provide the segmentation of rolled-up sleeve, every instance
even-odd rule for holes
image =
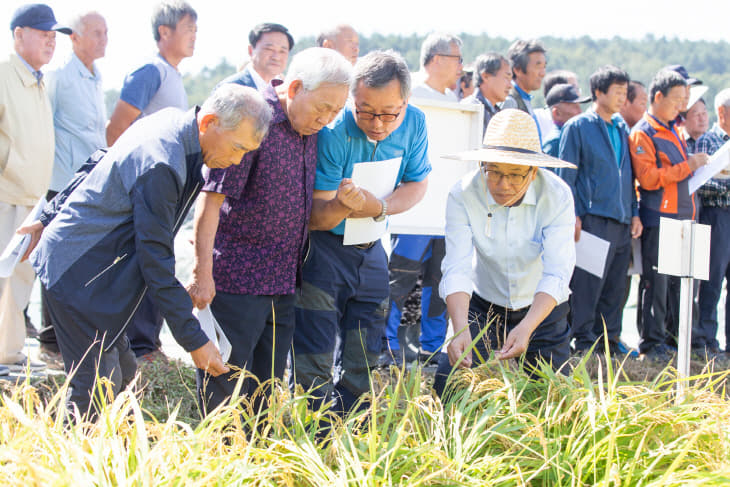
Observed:
[[[554,298],[558,304],[562,303],[568,300],[570,293],[570,282],[575,265],[576,257],[574,237],[575,227],[573,200],[571,192],[565,191],[562,198],[555,198],[556,205],[551,212],[553,216],[549,223],[542,228],[542,253],[543,273],[535,292],[543,292]]]
[[[462,188],[460,182],[451,191],[448,197],[446,212],[445,241],[446,253],[441,265],[442,277],[439,287],[439,293],[442,299],[457,292],[465,292],[471,296],[473,289],[473,268],[472,264],[474,251],[472,229],[462,197]]]

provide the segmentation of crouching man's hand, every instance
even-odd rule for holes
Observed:
[[[22,261],[27,260],[30,254],[35,248],[39,241],[44,228],[43,224],[39,221],[36,221],[28,225],[18,228],[16,233],[22,235],[26,234],[30,234],[31,240],[29,245],[21,260]]]
[[[219,352],[215,345],[210,340],[206,344],[190,353],[196,367],[206,372],[215,377],[230,371],[230,369],[225,365]]]

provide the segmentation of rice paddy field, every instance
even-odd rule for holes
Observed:
[[[4,387],[0,404],[0,485],[50,485],[54,486],[135,485],[377,486],[384,485],[513,486],[658,486],[725,485],[730,483],[730,408],[726,367],[704,366],[688,381],[681,399],[675,393],[677,377],[672,368],[635,371],[628,364],[591,358],[575,363],[571,376],[556,374],[546,366],[537,380],[529,380],[515,365],[492,361],[478,368],[454,373],[448,397],[443,402],[430,392],[430,378],[421,368],[377,370],[373,373],[371,393],[363,401],[361,410],[342,418],[325,409],[310,409],[306,391],[293,391],[278,383],[269,404],[256,411],[250,398],[241,398],[201,420],[195,405],[193,370],[183,363],[154,363],[142,367],[134,388],[108,400],[97,422],[68,423],[64,407],[65,383],[61,379]]]

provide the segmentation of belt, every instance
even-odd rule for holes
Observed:
[[[507,308],[488,301],[477,294],[475,292],[471,298],[480,301],[483,307],[492,309],[495,312],[500,314],[511,313],[520,313],[525,312],[529,311],[530,305],[517,309]]]

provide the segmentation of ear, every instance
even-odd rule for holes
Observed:
[[[290,100],[294,98],[298,93],[304,90],[303,84],[301,80],[295,79],[289,84],[288,88],[287,95]]]
[[[328,39],[324,39],[321,47],[326,48],[334,49],[333,43]]]
[[[23,28],[21,27],[15,27],[15,29],[13,31],[13,36],[15,40],[22,40],[23,36]]]
[[[201,135],[206,133],[208,129],[218,125],[218,117],[214,114],[208,113],[203,115],[200,121],[199,126],[199,131]]]
[[[253,46],[249,45],[248,48],[248,53],[249,57],[251,57],[253,53]]]
[[[158,25],[158,32],[160,39],[161,40],[165,40],[170,34],[172,30],[169,26],[164,25],[160,25],[159,27]]]
[[[535,166],[531,167],[531,174],[528,178],[530,182],[534,181],[536,178],[536,177],[539,167]]]

